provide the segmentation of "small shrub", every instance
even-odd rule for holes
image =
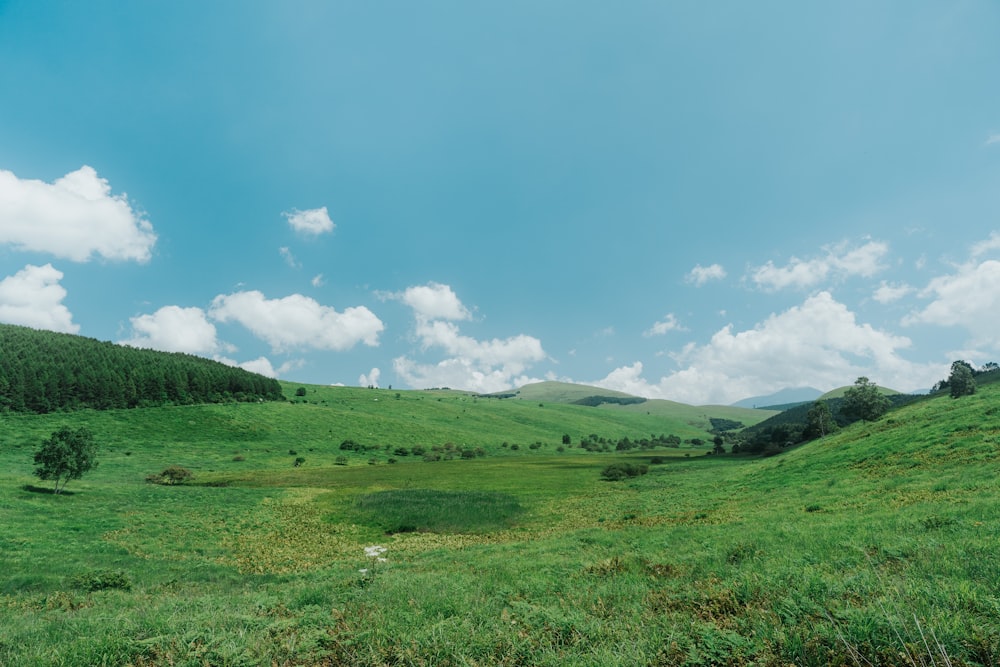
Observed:
[[[232,461],[236,462],[240,462],[245,461],[245,456],[241,455],[237,455],[233,457]]]
[[[152,483],[166,485],[180,484],[189,480],[194,476],[191,471],[179,466],[170,466],[158,474],[151,474],[146,477],[146,481]]]
[[[427,451],[425,447],[420,445],[416,445],[411,448],[411,453],[416,456],[421,456],[425,455],[426,451]]]
[[[297,451],[293,449],[289,449],[288,452],[288,454],[292,456],[296,456],[298,452]]]
[[[650,458],[650,464],[654,465],[658,465],[666,463],[666,458],[659,456],[655,456]]]
[[[627,462],[609,465],[602,470],[601,475],[606,481],[620,481],[632,477],[644,475],[648,472],[648,466]]]
[[[814,512],[821,511],[822,509],[821,505],[815,504],[810,504],[805,507],[805,511],[808,512]]]
[[[919,520],[925,530],[932,530],[939,529],[955,525],[956,521],[953,517],[944,517],[937,515],[931,515]]]
[[[561,445],[557,447],[556,451],[560,453],[566,452],[565,451],[565,447]]]
[[[510,450],[515,451],[519,450],[519,445],[517,444],[513,444],[511,445],[510,446]]]
[[[410,450],[408,448],[401,446],[394,448],[393,453],[397,456],[407,456],[410,454]]]
[[[536,442],[529,445],[529,449],[534,450],[536,450],[542,447],[542,443],[540,442]]]
[[[305,461],[305,457],[297,457],[294,461],[294,467],[299,467],[303,465]]]
[[[112,589],[130,591],[132,586],[130,579],[124,572],[111,570],[99,570],[93,572],[77,575],[70,579],[69,584],[74,588],[90,592]]]
[[[397,463],[397,459],[391,457],[387,459],[387,463],[389,464],[393,464]]]
[[[341,456],[336,457],[335,461],[335,465],[345,466],[348,465],[348,460],[346,456],[341,455]]]
[[[475,451],[467,449],[462,451],[461,458],[466,459],[472,459],[476,457]]]

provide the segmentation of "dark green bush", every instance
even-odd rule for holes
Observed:
[[[640,464],[636,464],[628,462],[623,462],[610,465],[604,468],[601,473],[602,477],[608,481],[620,481],[632,477],[644,475],[648,472],[648,466]]]
[[[132,586],[131,581],[125,573],[120,571],[106,570],[99,570],[97,571],[76,575],[70,579],[69,584],[74,588],[90,592],[109,589],[117,589],[126,591],[130,591]]]
[[[190,470],[175,465],[167,468],[158,474],[151,474],[146,477],[147,482],[164,485],[180,484],[191,479],[194,475]]]

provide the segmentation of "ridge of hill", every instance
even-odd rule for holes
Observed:
[[[796,388],[786,388],[770,394],[750,397],[741,400],[731,404],[735,407],[752,408],[770,408],[774,409],[816,400],[823,393],[814,387],[798,387]]]
[[[58,410],[128,408],[169,404],[208,403],[226,401],[283,400],[281,386],[276,380],[219,362],[188,354],[139,349],[70,334],[39,330],[0,323],[0,411],[45,413]]]
[[[838,398],[842,398],[847,390],[851,389],[855,385],[847,385],[833,389],[827,392],[816,398],[816,400],[826,400]],[[875,386],[882,395],[889,397],[900,395],[910,395],[893,389],[877,385]]]
[[[647,399],[622,392],[588,385],[551,381],[526,385],[510,393],[494,395],[544,403],[582,405],[606,411],[621,411],[630,413],[651,415],[680,422],[706,432],[712,431],[716,426],[713,420],[722,420],[739,423],[743,426],[753,425],[776,414],[775,410],[757,410],[741,407],[714,405],[696,406],[664,399]]]
[[[517,399],[536,401],[545,401],[555,403],[570,403],[596,396],[633,399],[638,397],[622,392],[588,385],[555,381],[544,381],[524,385],[511,392]]]

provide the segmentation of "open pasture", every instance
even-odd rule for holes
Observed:
[[[1000,395],[992,386],[962,400],[930,399],[771,458],[704,455],[705,447],[602,453],[558,449],[561,433],[620,436],[677,431],[678,425],[659,427],[635,411],[478,399],[463,395],[317,388],[305,404],[226,405],[38,416],[4,416],[0,464],[0,663],[12,665],[338,665],[845,665],[996,664],[1000,659],[1000,511],[997,461]],[[87,424],[103,444],[99,467],[55,497],[30,475],[33,445],[62,423]],[[486,456],[426,462],[411,454],[388,464],[394,447],[450,443],[484,449]],[[643,476],[613,483],[601,480],[600,469],[618,460],[649,464],[653,455],[664,459]],[[172,464],[194,471],[190,485],[147,484],[145,476]],[[366,434],[379,450],[340,450],[339,442]],[[376,544],[387,550],[373,559],[364,550]]]

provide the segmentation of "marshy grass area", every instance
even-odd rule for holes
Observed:
[[[991,385],[972,397],[930,399],[773,457],[704,456],[704,448],[598,453],[559,447],[561,433],[619,436],[677,431],[640,411],[478,400],[461,395],[310,388],[309,403],[214,406],[3,417],[0,477],[0,665],[858,665],[1000,665],[1000,393]],[[61,424],[87,425],[103,445],[98,467],[58,496],[42,492],[31,472],[31,451]],[[411,451],[447,443],[485,450],[485,456],[427,462]],[[650,465],[648,474],[615,482],[602,480],[601,469],[618,462]],[[173,464],[195,473],[184,485],[150,484],[145,479]],[[384,562],[365,555],[371,545],[385,546]],[[341,450],[347,437],[372,448]],[[399,445],[411,448],[409,456],[393,455]]]

